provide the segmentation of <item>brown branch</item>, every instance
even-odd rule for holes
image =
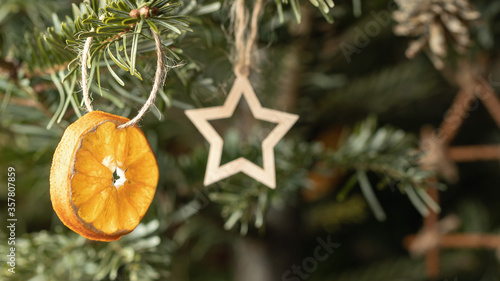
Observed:
[[[455,162],[462,162],[500,159],[500,145],[482,145],[447,147],[455,137],[464,120],[469,116],[472,104],[475,98],[479,98],[483,103],[496,123],[500,128],[500,101],[496,93],[483,78],[474,76],[473,71],[468,63],[463,63],[455,74],[456,80],[461,89],[446,114],[436,135],[441,143],[439,147],[435,143],[433,152],[428,146],[427,151],[434,154],[427,157],[427,162],[422,163],[424,167],[439,161],[431,157],[443,158],[440,161],[451,160]],[[425,254],[426,274],[431,280],[439,278],[440,266],[439,253],[441,248],[477,248],[500,249],[500,235],[482,234],[446,234],[443,221],[439,222],[437,214],[431,211],[430,215],[425,218],[423,228],[418,234],[406,236],[402,242],[412,255]],[[438,191],[430,186],[434,182],[428,181],[427,193],[438,203],[439,197]],[[428,138],[428,134],[423,134],[422,142],[430,140],[432,145],[432,139]],[[436,154],[443,150],[447,153]]]
[[[500,249],[500,235],[490,234],[482,234],[479,233],[475,234],[450,234],[438,236],[437,247],[427,250],[426,259],[429,259],[429,252],[441,248],[453,249],[470,248],[496,249]],[[418,239],[418,235],[410,235],[405,237],[403,243],[405,248],[409,248],[412,243],[417,239]],[[437,264],[428,263],[429,265],[434,266]],[[433,260],[436,257],[432,257]]]
[[[465,89],[459,92],[455,98],[452,105],[445,115],[443,122],[441,123],[440,130],[439,134],[445,144],[449,144],[455,137],[464,120],[468,117],[472,102],[475,98],[473,90]]]
[[[479,98],[480,98],[493,119],[500,128],[500,101],[497,94],[495,92],[491,87],[483,78],[479,77],[478,80],[478,93]]]
[[[457,146],[448,148],[447,153],[448,158],[456,162],[472,162],[480,160],[493,160],[500,159],[500,145],[476,145],[474,146]]]
[[[500,235],[484,234],[449,234],[444,236],[440,237],[439,245],[443,248],[477,248],[496,249],[500,248]]]

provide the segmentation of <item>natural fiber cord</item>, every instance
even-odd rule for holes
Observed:
[[[257,0],[253,10],[250,25],[250,33],[247,37],[245,42],[245,33],[248,23],[247,17],[248,13],[245,7],[244,0],[237,0],[234,7],[235,27],[235,44],[237,55],[237,60],[234,70],[237,75],[242,76],[248,76],[249,74],[252,63],[251,58],[251,54],[258,32],[258,20],[263,4],[263,0]]]
[[[127,127],[132,126],[139,122],[146,112],[154,103],[158,90],[162,83],[163,78],[164,66],[163,55],[161,49],[162,45],[159,36],[155,31],[151,29],[155,42],[157,58],[157,66],[152,89],[148,99],[139,111],[137,115],[132,119],[126,123],[117,127],[118,129],[122,129]],[[83,97],[87,111],[92,113],[93,109],[91,102],[89,92],[88,82],[87,63],[88,56],[90,49],[92,41],[92,37],[89,37],[86,41],[83,52],[81,60],[82,83]]]

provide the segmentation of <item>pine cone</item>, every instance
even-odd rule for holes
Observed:
[[[471,6],[467,0],[395,0],[399,7],[399,9],[393,12],[393,17],[397,24],[394,28],[395,35],[418,37],[418,39],[411,41],[406,51],[406,57],[413,58],[420,50],[425,50],[438,70],[444,67],[443,59],[447,54],[447,41],[453,45],[457,52],[464,53],[470,43],[469,30],[470,23],[480,17],[480,13]]]

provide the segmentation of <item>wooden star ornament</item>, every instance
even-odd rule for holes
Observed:
[[[300,117],[296,115],[262,107],[247,77],[241,76],[237,76],[232,88],[223,106],[186,110],[185,113],[209,143],[210,147],[205,176],[204,181],[205,186],[209,185],[236,174],[242,172],[260,182],[273,189],[276,187],[274,148],[281,139]],[[216,131],[208,121],[213,120],[228,118],[232,116],[236,108],[239,100],[244,97],[254,117],[259,120],[275,123],[278,124],[262,142],[262,146],[263,168],[242,157],[220,166],[223,148],[223,139]]]

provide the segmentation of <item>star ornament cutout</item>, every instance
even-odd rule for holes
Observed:
[[[296,115],[262,107],[247,77],[237,76],[232,88],[223,106],[186,110],[185,113],[209,143],[210,147],[205,176],[203,185],[207,186],[241,172],[249,176],[273,189],[276,187],[274,148],[281,139],[289,130],[300,117]],[[223,139],[216,131],[209,122],[211,120],[224,119],[232,116],[236,108],[239,100],[244,97],[254,117],[259,120],[275,123],[278,124],[262,142],[263,168],[242,157],[220,166],[223,148]]]

